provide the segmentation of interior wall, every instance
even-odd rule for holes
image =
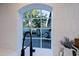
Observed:
[[[69,37],[70,40],[74,40],[74,38],[79,37],[79,32],[78,34],[79,30],[79,26],[78,28],[79,22],[78,24],[79,20],[79,15],[78,17],[79,13],[79,10],[78,12],[79,8],[79,4],[55,4],[53,5],[54,19],[54,48],[53,52],[54,50],[54,55],[59,55],[60,47],[61,49],[60,40],[63,40],[65,35],[65,37]],[[66,50],[66,52],[67,52],[67,51]],[[68,54],[69,54],[69,53],[68,52]]]
[[[0,4],[0,55],[16,55],[17,50],[16,52],[17,48],[18,36],[19,36],[18,33],[18,29],[20,29],[20,27],[22,26],[18,25],[19,18],[18,17],[18,12],[19,8],[23,5],[19,4]]]
[[[78,17],[79,13],[79,10],[78,12],[79,8],[79,4],[46,4],[49,5],[53,8],[53,24],[51,24],[55,26],[52,27],[54,32],[53,41],[53,46],[52,44],[53,48],[53,55],[59,55],[59,52],[61,47],[60,40],[63,40],[64,38],[64,36],[69,37],[72,41],[75,37],[79,37],[79,32],[78,34],[79,30],[79,26],[78,28],[79,22],[78,24],[79,20],[79,15]],[[17,41],[18,43],[20,42],[21,44],[21,39],[22,39],[20,32],[21,34],[21,29],[22,27],[20,22],[21,22],[19,18],[18,11],[18,10],[28,4],[0,4],[0,51],[4,51],[5,52],[5,50],[8,51],[6,54],[4,53],[3,55],[7,55],[8,52],[11,51],[9,52],[16,51],[17,49]],[[20,43],[18,47],[21,48],[21,45]],[[18,40],[19,38],[19,42]],[[0,54],[1,56],[1,52]],[[20,53],[20,50],[19,51]]]

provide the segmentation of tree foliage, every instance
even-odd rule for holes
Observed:
[[[41,16],[42,18],[46,18],[47,15],[46,14],[44,15],[39,11],[41,10],[35,9],[31,9],[33,10],[28,12],[27,10],[24,14],[24,18],[23,27],[25,28],[29,27],[29,21],[32,17],[32,27],[35,28],[40,28],[41,27],[41,20],[42,20],[42,22],[46,22],[44,21],[47,19],[41,19]]]

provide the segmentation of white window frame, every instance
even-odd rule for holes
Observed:
[[[32,10],[33,8],[38,9],[47,10],[45,11],[50,11],[51,13],[51,29],[50,27],[51,31],[51,50],[53,50],[53,39],[52,41],[53,35],[52,37],[53,33],[53,27],[52,29],[53,25],[52,26],[53,22],[52,23],[53,19],[52,20],[53,16],[52,7],[51,7],[48,5],[37,3],[38,4],[33,4],[27,5],[20,9],[19,12],[19,19],[18,23],[19,25],[17,26],[21,26],[20,27],[18,31],[18,45],[17,49],[20,51],[22,47],[22,42],[23,34],[22,36],[23,31],[22,27],[23,29],[22,23],[23,25],[23,15],[26,10],[29,11],[27,10]],[[42,46],[42,45],[41,44],[41,46]]]

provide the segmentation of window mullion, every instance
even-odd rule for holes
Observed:
[[[40,45],[41,49],[42,47],[42,9],[41,12],[41,19],[40,17],[41,25],[41,29],[40,27],[41,34]]]

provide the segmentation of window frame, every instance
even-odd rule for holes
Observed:
[[[23,14],[27,11],[25,10],[30,11],[35,8],[36,9],[46,10],[51,12],[51,25],[52,23],[52,8],[50,6],[43,4],[32,4],[25,6],[19,10],[19,12],[23,23]],[[51,49],[52,47],[52,36],[51,38]],[[51,28],[51,35],[52,33],[52,24],[50,30]],[[46,29],[46,28],[45,27],[45,29]],[[42,45],[41,44],[41,46],[42,46]]]

